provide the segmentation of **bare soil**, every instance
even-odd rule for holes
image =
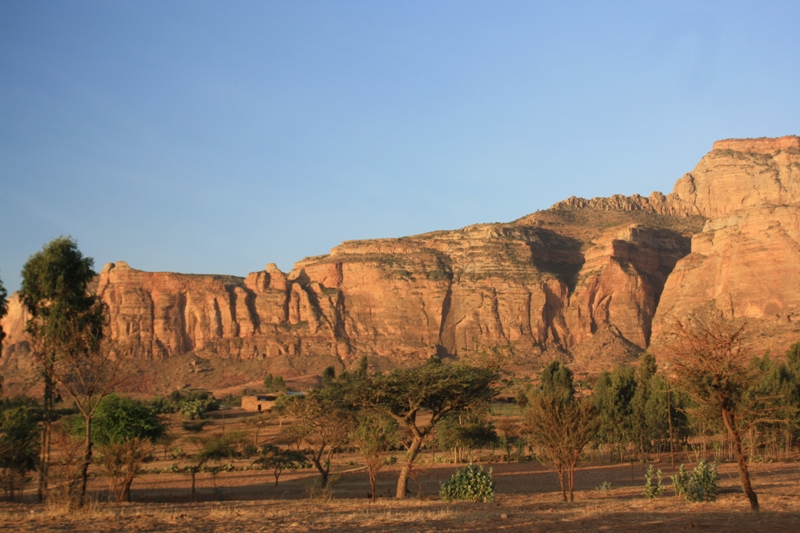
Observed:
[[[753,514],[740,488],[735,463],[720,464],[720,492],[717,502],[693,504],[674,496],[668,476],[675,472],[667,461],[654,464],[663,471],[667,491],[659,499],[648,501],[642,495],[645,465],[590,463],[582,465],[576,474],[575,502],[563,503],[555,473],[534,461],[504,463],[487,451],[481,453],[484,468],[493,468],[497,500],[491,503],[445,503],[438,496],[439,484],[459,466],[442,462],[450,455],[425,451],[417,468],[421,486],[410,481],[411,494],[403,501],[393,497],[399,467],[387,467],[380,472],[376,504],[368,502],[369,482],[357,454],[342,454],[334,457],[333,470],[335,481],[331,500],[312,499],[312,488],[319,476],[314,468],[284,473],[277,487],[270,471],[256,470],[198,474],[196,502],[191,502],[189,475],[172,473],[141,474],[133,483],[131,504],[108,503],[107,479],[93,474],[89,487],[93,502],[82,512],[69,514],[61,504],[35,504],[35,486],[31,481],[16,503],[0,503],[0,532],[78,532],[97,533],[115,531],[129,533],[160,532],[286,532],[324,531],[353,533],[372,531],[413,532],[459,531],[556,532],[631,531],[665,532],[687,529],[733,532],[800,532],[800,462],[751,464],[753,481],[763,511]],[[214,413],[201,434],[242,430],[253,436],[252,413],[230,410]],[[170,420],[175,442],[191,454],[189,435],[182,427],[180,416]],[[259,432],[259,442],[274,441],[287,421],[276,420]],[[163,459],[163,450],[155,450],[160,459],[146,466],[155,472],[181,460]],[[612,483],[609,491],[595,490],[604,482]],[[692,468],[689,458],[684,454],[677,460]],[[237,467],[250,465],[250,459],[233,462]]]
[[[735,464],[720,464],[720,495],[716,502],[694,505],[674,496],[671,488],[657,500],[648,501],[641,495],[644,465],[584,465],[576,475],[577,490],[574,503],[563,503],[554,473],[535,463],[497,463],[484,466],[493,469],[497,495],[495,503],[443,503],[437,495],[438,484],[455,470],[453,465],[427,465],[421,474],[423,498],[412,495],[406,500],[391,498],[397,471],[384,472],[378,488],[380,497],[374,505],[367,500],[368,485],[365,473],[340,458],[332,500],[325,502],[309,498],[309,488],[318,476],[312,469],[283,475],[277,488],[268,471],[247,471],[198,476],[198,502],[190,502],[188,476],[179,474],[146,474],[135,480],[130,504],[95,502],[85,511],[71,515],[58,506],[31,503],[32,493],[24,503],[0,503],[0,531],[29,532],[83,531],[88,532],[219,532],[326,531],[339,532],[382,531],[413,532],[444,531],[573,532],[596,531],[672,531],[697,528],[704,531],[748,532],[763,531],[800,531],[800,467],[795,463],[753,464],[753,478],[763,509],[753,514],[739,488]],[[91,487],[95,496],[101,498],[105,480],[94,477]],[[594,490],[604,481],[612,483],[609,491]],[[669,464],[659,464],[660,469],[669,470]]]

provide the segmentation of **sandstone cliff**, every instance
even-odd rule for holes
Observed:
[[[704,305],[714,305],[731,316],[751,318],[757,330],[771,332],[757,347],[779,349],[800,336],[800,137],[718,141],[695,169],[678,180],[672,193],[586,200],[575,197],[508,224],[487,224],[402,238],[345,242],[326,255],[302,260],[287,274],[273,265],[244,277],[141,272],[122,262],[107,265],[99,275],[97,293],[109,305],[112,336],[137,342],[151,361],[165,361],[188,353],[206,360],[250,361],[266,367],[280,362],[297,374],[319,365],[313,361],[337,361],[344,366],[365,354],[392,365],[433,355],[469,356],[501,346],[532,368],[555,356],[570,360],[578,372],[592,372],[632,358],[650,345],[658,345],[671,318],[683,316]],[[2,327],[9,332],[2,366],[7,371],[26,367],[22,308],[13,300]]]

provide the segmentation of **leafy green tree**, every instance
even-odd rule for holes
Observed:
[[[635,370],[630,367],[617,367],[611,373],[605,372],[600,375],[595,385],[594,400],[599,419],[599,429],[598,440],[611,446],[612,454],[622,461],[624,447],[633,440],[633,400],[636,393],[637,383]]]
[[[332,366],[327,366],[323,371],[321,377],[323,387],[330,385],[332,383],[336,376],[335,368]]]
[[[590,399],[575,396],[570,372],[559,369],[558,373],[553,373],[548,367],[542,375],[542,388],[532,394],[523,415],[526,427],[526,432],[530,440],[554,467],[562,489],[562,497],[564,501],[574,501],[574,477],[575,469],[584,449],[593,438],[597,431],[596,411]],[[562,379],[554,380],[549,379],[554,375],[564,376]]]
[[[437,358],[431,358],[427,363],[413,368],[397,369],[385,374],[375,374],[354,387],[358,392],[352,401],[361,408],[383,413],[393,418],[405,430],[412,435],[398,480],[396,498],[406,498],[408,478],[424,440],[447,414],[454,411],[471,411],[485,406],[498,393],[493,385],[497,375],[494,370],[461,364],[444,364]]]
[[[271,444],[264,444],[261,449],[260,455],[253,463],[272,470],[275,481],[275,486],[278,487],[279,478],[283,471],[288,470],[294,470],[308,466],[309,462],[305,454],[299,450],[284,449]]]
[[[279,392],[285,390],[286,386],[284,380],[282,376],[274,376],[270,373],[268,373],[265,378],[264,383],[264,387],[267,392]]]
[[[25,405],[20,405],[16,407],[4,410],[0,422],[0,469],[2,469],[2,482],[7,495],[13,500],[16,486],[21,486],[24,482],[26,473],[35,469],[38,463],[39,444],[37,423],[38,417],[36,411]]]
[[[444,417],[436,429],[436,433],[438,444],[441,448],[448,449],[453,452],[454,462],[463,462],[465,453],[470,457],[473,450],[496,443],[498,439],[492,420],[485,416],[489,413],[461,412],[452,412]],[[470,462],[470,459],[465,459]]]
[[[112,491],[117,501],[130,501],[130,487],[142,464],[151,454],[153,444],[167,432],[161,419],[146,403],[129,398],[111,394],[101,401],[95,413],[94,423],[92,427],[92,436],[98,447],[98,462],[111,481]]]
[[[92,259],[81,254],[75,241],[67,237],[59,237],[44,246],[42,250],[31,256],[23,267],[21,298],[31,317],[26,327],[33,341],[34,351],[44,368],[44,414],[39,496],[44,499],[47,488],[47,474],[50,457],[50,434],[54,397],[54,382],[60,383],[74,400],[85,421],[86,426],[84,455],[76,496],[78,508],[83,506],[92,454],[92,442],[90,436],[91,422],[99,401],[114,387],[121,354],[103,348],[104,305],[87,290],[95,275]]]

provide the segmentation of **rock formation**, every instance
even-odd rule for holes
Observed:
[[[122,262],[106,265],[98,278],[97,293],[109,306],[112,336],[137,343],[151,361],[167,360],[188,353],[208,359],[225,358],[238,361],[309,360],[324,357],[346,365],[365,354],[396,365],[437,354],[468,357],[499,346],[535,366],[555,356],[571,361],[577,371],[590,373],[633,358],[648,346],[658,346],[671,320],[710,304],[730,316],[751,318],[753,331],[770,332],[755,348],[785,349],[785,345],[800,338],[800,137],[718,141],[695,169],[678,180],[672,193],[590,199],[572,198],[508,224],[485,224],[403,238],[345,242],[326,255],[301,260],[289,274],[272,265],[243,277],[141,272]],[[2,366],[7,371],[26,367],[22,309],[14,298],[2,326],[8,333]]]

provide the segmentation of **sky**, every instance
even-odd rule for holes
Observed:
[[[19,289],[21,268],[29,256],[60,235],[71,235],[99,271],[105,263],[123,260],[139,270],[244,275],[274,261],[285,272],[304,257],[323,254],[344,240],[396,237],[487,222],[508,222],[567,198],[671,191],[675,181],[692,169],[718,138],[800,135],[800,1],[516,1],[416,0],[235,1],[0,1],[0,278],[9,292]]]

